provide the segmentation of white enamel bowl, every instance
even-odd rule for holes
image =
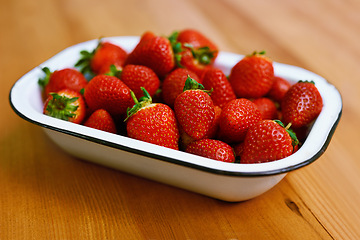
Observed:
[[[226,201],[235,202],[253,198],[265,192],[277,184],[287,173],[305,166],[313,162],[323,154],[328,145],[341,116],[342,110],[342,99],[336,88],[320,76],[301,68],[274,62],[275,74],[293,82],[300,80],[313,80],[322,95],[324,105],[321,113],[314,123],[310,132],[302,147],[292,156],[273,162],[257,164],[245,164],[225,163],[178,151],[117,135],[101,131],[47,116],[42,113],[43,105],[40,88],[37,82],[39,78],[43,76],[42,67],[49,67],[52,71],[66,67],[72,67],[79,58],[79,52],[84,49],[91,51],[96,47],[98,40],[91,40],[67,48],[21,77],[12,87],[9,97],[10,103],[14,111],[22,118],[43,128],[50,138],[64,150],[77,157],[102,165],[143,177]],[[228,75],[230,70],[243,56],[234,53],[220,52],[216,61],[216,66],[222,69]],[[133,49],[139,40],[139,37],[125,36],[127,37],[112,37],[103,39],[119,45],[129,52]]]

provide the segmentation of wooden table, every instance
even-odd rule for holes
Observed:
[[[44,0],[40,1],[0,0],[0,79],[1,83],[0,154],[0,239],[360,239],[360,153],[358,143],[360,128],[360,41],[360,2],[355,0],[336,1],[318,0],[287,1],[237,0],[212,1],[194,0],[173,1],[71,0]],[[289,174],[274,188],[255,199],[238,203],[224,202],[83,161],[67,154],[45,136],[41,128],[25,121],[17,116],[10,107],[8,98],[10,88],[19,77],[64,48],[77,43],[104,36],[140,35],[147,30],[166,35],[173,31],[190,27],[199,29],[215,42],[223,50],[243,54],[265,49],[272,60],[303,67],[323,76],[336,86],[342,94],[344,107],[341,121],[325,154],[313,164]]]

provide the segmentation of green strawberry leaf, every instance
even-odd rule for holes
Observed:
[[[190,75],[188,75],[184,85],[183,92],[189,90],[199,90],[203,91],[208,94],[209,94],[210,96],[213,91],[213,89],[209,90],[205,90],[205,88],[202,84],[198,83],[195,79],[191,78]]]
[[[48,67],[44,67],[43,69],[42,67],[42,71],[45,73],[45,77],[44,78],[40,78],[38,81],[38,83],[43,90],[48,83],[49,83],[50,77],[52,73]]]
[[[77,101],[78,97],[69,98],[69,97],[59,95],[59,94],[55,93],[51,93],[49,94],[53,97],[52,98],[48,103],[46,108],[47,114],[49,116],[64,120],[69,121],[69,119],[74,117],[76,116],[75,112],[78,108],[78,106],[74,105],[71,104]]]
[[[76,62],[74,66],[79,69],[79,71],[85,75],[86,74],[93,76],[94,74],[91,68],[91,61],[93,57],[97,50],[101,47],[102,43],[102,38],[99,38],[97,46],[91,51],[84,50],[80,51],[80,59]]]
[[[218,51],[211,51],[211,50],[208,46],[202,47],[195,49],[192,44],[185,43],[184,46],[190,49],[194,59],[196,59],[202,64],[207,65],[211,63],[211,61],[215,56],[214,54]]]
[[[181,63],[181,61],[182,55],[177,53],[178,54],[174,54],[175,60],[176,65],[180,68],[184,68],[184,67]]]
[[[177,41],[177,40],[179,33],[178,31],[174,31],[168,38],[170,42],[172,45],[176,43]]]
[[[120,79],[122,71],[122,70],[117,68],[113,63],[111,66],[110,64],[110,68],[109,72],[104,75],[113,76],[114,76]]]
[[[299,80],[298,83],[310,83],[315,85],[315,82],[312,80]]]
[[[292,140],[292,146],[294,147],[299,144],[299,141],[297,137],[295,132],[291,129],[286,129],[286,130],[289,134]]]
[[[179,53],[183,51],[182,44],[179,42],[177,40],[179,33],[180,32],[175,31],[168,37],[168,41],[169,40],[173,50],[175,54]]]
[[[274,120],[274,122],[278,123],[278,124],[284,128],[285,128],[284,124],[279,120]]]
[[[132,99],[133,99],[135,104],[134,105],[132,108],[127,108],[127,116],[124,121],[125,122],[132,116],[137,113],[140,109],[148,105],[152,104],[152,99],[150,95],[143,86],[141,89],[143,92],[144,96],[143,96],[138,100],[136,97],[134,92],[132,91],[130,91]]]
[[[190,75],[188,75],[186,80],[185,83],[183,90],[183,91],[190,90],[203,90],[204,88],[204,86],[196,81],[196,80],[190,77]]]
[[[262,56],[266,55],[266,51],[264,50],[263,50],[259,52],[255,51],[252,53],[245,56],[249,57],[258,55],[262,55]]]
[[[272,120],[275,122],[285,129],[290,136],[292,140],[292,146],[294,147],[299,144],[299,141],[297,137],[295,132],[291,129],[290,130],[291,124],[290,122],[285,128],[285,125],[279,120]]]
[[[181,62],[182,55],[180,54],[184,49],[182,48],[182,44],[179,42],[177,40],[179,33],[178,31],[174,31],[168,38],[172,47],[174,54],[175,58],[175,62],[178,67],[180,68],[184,68],[180,62]]]

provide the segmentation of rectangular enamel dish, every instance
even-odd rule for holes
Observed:
[[[112,134],[54,118],[42,114],[43,106],[41,95],[41,90],[37,82],[39,78],[43,76],[42,67],[49,67],[51,71],[67,67],[73,67],[75,63],[80,57],[79,53],[82,49],[92,51],[96,46],[99,40],[91,40],[67,48],[24,75],[13,86],[10,92],[9,98],[12,108],[19,116],[28,121],[42,127],[49,137],[65,151],[82,159],[112,168],[205,195],[218,199],[232,202],[241,201],[253,198],[267,191],[279,182],[289,172],[305,166],[313,162],[323,154],[328,145],[341,116],[342,110],[342,98],[336,88],[320,76],[302,68],[274,62],[275,74],[292,82],[300,80],[313,80],[322,96],[324,105],[321,113],[313,125],[308,137],[299,151],[288,157],[274,162],[255,164],[245,164],[225,163],[170,149],[118,135]],[[228,75],[231,69],[243,56],[234,53],[220,52],[216,61],[216,67],[220,68]],[[117,44],[129,52],[134,48],[139,41],[139,37],[128,36],[124,37],[111,37],[103,39]]]

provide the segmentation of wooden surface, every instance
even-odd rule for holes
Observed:
[[[360,154],[358,143],[360,112],[360,2],[356,0],[304,0],[300,1],[284,0],[265,1],[261,0],[227,0],[221,1],[185,0],[181,1],[65,0],[44,0],[34,1],[12,0],[0,0],[0,97],[0,239],[360,239]],[[8,97],[10,88],[18,78],[59,51],[73,44],[104,36],[140,35],[147,30],[166,35],[173,31],[189,27],[199,29],[215,42],[223,50],[243,54],[265,49],[273,60],[303,67],[325,77],[339,89],[343,98],[343,117],[325,154],[313,164],[289,174],[274,188],[255,199],[239,203],[227,203],[86,162],[66,154],[46,137],[41,128],[25,121],[17,116],[10,107]]]

